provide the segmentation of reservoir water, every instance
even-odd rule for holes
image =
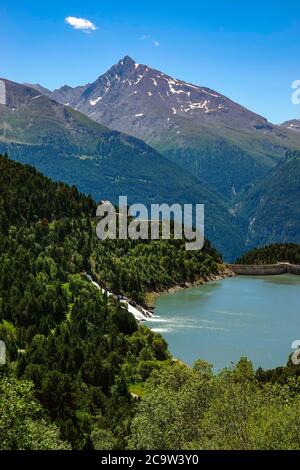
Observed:
[[[291,351],[291,345],[294,340],[300,339],[300,276],[286,275],[260,277],[256,276],[239,276],[222,280],[160,296],[156,301],[155,318],[146,323],[155,331],[159,331],[167,341],[171,352],[175,357],[191,365],[198,358],[206,360],[213,364],[216,371],[237,362],[241,356],[245,356],[252,361],[256,368],[260,366],[266,369],[277,367],[285,364]]]

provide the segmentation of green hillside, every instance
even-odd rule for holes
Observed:
[[[247,236],[246,246],[250,248],[275,243],[300,243],[300,208],[299,204],[300,192],[300,153],[296,151],[294,152],[288,152],[285,162],[279,165],[235,200],[235,210],[237,214],[243,215],[247,222],[245,229]]]
[[[13,392],[22,405],[27,390],[29,403],[32,403],[32,386],[23,380],[34,382],[34,395],[44,407],[44,414],[37,410],[36,418],[45,416],[46,422],[34,421],[32,426],[46,426],[50,419],[55,425],[50,441],[38,444],[44,449],[52,445],[62,449],[71,444],[74,449],[88,449],[109,443],[114,448],[124,448],[127,429],[133,406],[128,389],[129,384],[146,380],[151,371],[169,358],[167,347],[161,336],[138,324],[119,302],[104,295],[79,273],[86,271],[102,284],[111,288],[116,294],[124,293],[139,301],[143,301],[145,292],[164,289],[174,284],[217,272],[220,259],[216,251],[207,243],[203,251],[189,252],[185,250],[183,241],[159,241],[144,243],[136,241],[111,241],[101,242],[96,238],[95,204],[92,199],[79,193],[76,188],[52,182],[31,167],[22,165],[0,156],[0,339],[6,342],[8,362],[5,370],[8,376],[15,375],[21,382],[2,382],[0,374],[0,401]],[[36,434],[25,442],[21,434],[16,442],[17,425],[4,413],[1,417],[16,441],[0,441],[0,448],[31,448],[38,445]],[[28,419],[35,419],[28,407]]]
[[[210,185],[227,199],[230,199],[264,176],[279,163],[284,161],[286,150],[300,149],[300,137],[295,132],[265,123],[265,128],[256,128],[253,122],[243,123],[243,119],[238,123],[230,125],[221,121],[208,120],[201,124],[192,122],[180,117],[176,117],[178,128],[185,130],[178,135],[166,135],[161,138],[161,143],[145,139],[145,141],[151,145],[168,158]]]

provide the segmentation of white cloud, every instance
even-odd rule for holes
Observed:
[[[77,30],[81,30],[85,32],[89,32],[94,31],[97,29],[96,25],[89,20],[84,18],[79,18],[71,16],[69,16],[65,18],[65,22]]]
[[[153,39],[150,35],[143,35],[141,38],[141,40],[150,40],[154,45],[156,47],[160,46],[160,44],[157,40]]]

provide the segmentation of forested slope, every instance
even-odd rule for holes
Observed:
[[[296,244],[288,243],[284,243],[280,244],[273,244],[265,246],[260,248],[256,248],[247,253],[237,260],[237,264],[275,264],[279,262],[288,262],[292,264],[300,264],[300,245]]]
[[[7,364],[0,367],[0,449],[171,449],[300,449],[299,428],[300,411],[299,386],[300,368],[289,360],[288,365],[271,371],[255,370],[245,358],[234,367],[213,375],[211,365],[199,360],[192,369],[170,358],[166,343],[160,335],[137,323],[132,315],[115,299],[105,296],[79,273],[89,272],[116,292],[125,292],[140,301],[149,290],[162,289],[174,283],[218,271],[219,256],[209,244],[201,252],[186,252],[182,241],[159,241],[154,242],[112,241],[100,242],[95,235],[95,204],[90,198],[63,184],[53,183],[33,169],[0,157],[0,338],[7,346]],[[132,389],[141,396],[139,403],[131,396]],[[281,254],[295,253],[291,247]]]
[[[86,271],[117,293],[122,292],[140,301],[148,290],[161,289],[178,282],[217,271],[218,254],[209,244],[200,252],[185,252],[183,241],[160,241],[143,243],[136,241],[98,241],[95,232],[96,222],[94,218],[96,207],[92,199],[79,193],[76,188],[52,182],[30,167],[22,165],[0,156],[0,339],[6,342],[8,363],[6,373],[34,383],[34,394],[43,406],[47,417],[58,427],[61,440],[59,446],[71,445],[73,449],[112,447],[124,447],[130,418],[133,408],[127,384],[144,381],[153,369],[169,358],[166,342],[159,335],[136,323],[135,319],[113,298],[108,299],[79,273]],[[37,443],[20,443],[15,446],[38,447]],[[18,384],[22,392],[23,381]],[[18,399],[23,400],[21,391]]]

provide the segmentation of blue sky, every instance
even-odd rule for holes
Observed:
[[[0,0],[0,17],[1,21],[0,76],[19,82],[37,82],[51,89],[65,84],[76,85],[93,81],[127,53],[139,63],[145,63],[181,79],[209,87],[216,90],[276,123],[289,119],[300,117],[300,106],[291,102],[291,82],[300,79],[300,0],[259,0],[246,1],[230,0],[198,1],[156,0],[125,1],[83,0],[41,2],[34,0]],[[87,19],[98,28],[88,33],[74,28],[64,21],[69,16]]]

